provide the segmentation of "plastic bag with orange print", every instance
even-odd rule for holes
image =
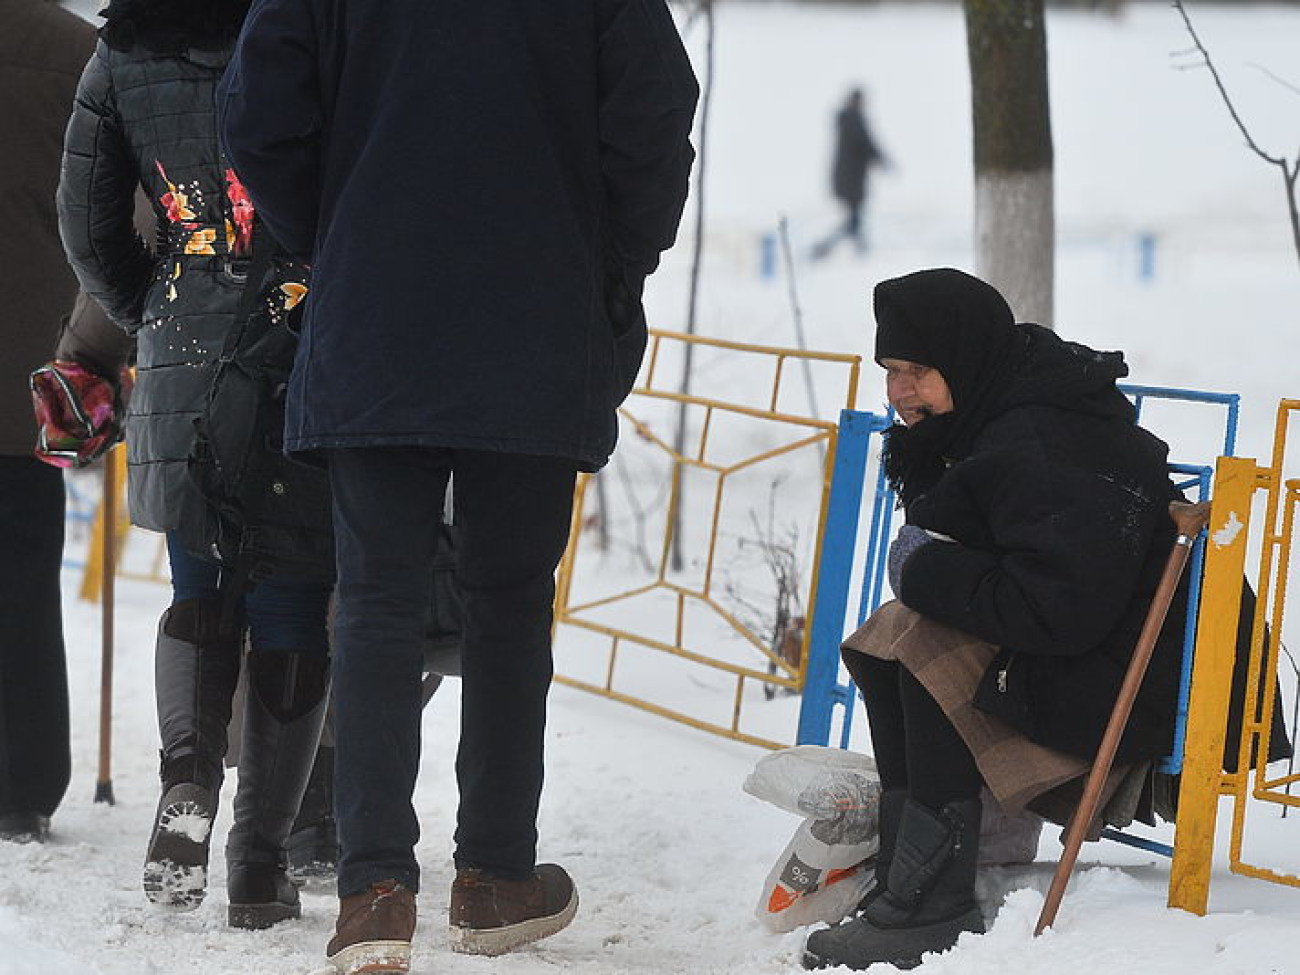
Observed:
[[[878,819],[881,787],[874,762],[870,757],[841,749],[807,745],[779,750],[761,758],[744,784],[745,791],[804,818],[767,876],[755,913],[768,929],[781,934],[812,923],[838,921],[852,912],[874,881],[874,864],[879,844]]]

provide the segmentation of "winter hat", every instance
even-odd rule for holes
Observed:
[[[877,327],[875,343],[875,359],[899,359],[937,368],[950,388],[956,413],[972,412],[989,399],[1011,369],[1019,331],[1007,302],[995,288],[974,276],[948,267],[920,271],[878,283],[873,298]]]
[[[877,324],[875,358],[905,360],[938,369],[946,382],[953,399],[953,412],[929,416],[910,428],[898,423],[885,432],[882,459],[887,479],[905,505],[927,490],[942,474],[949,458],[963,456],[969,441],[983,425],[1015,371],[1023,353],[1024,337],[1001,293],[981,280],[951,267],[925,270],[881,282],[874,290],[874,307]]]

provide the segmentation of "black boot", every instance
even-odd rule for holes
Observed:
[[[874,862],[874,881],[860,901],[854,913],[859,915],[884,891],[893,857],[902,812],[908,796],[907,789],[895,789],[885,790],[880,796],[878,818],[879,845]]]
[[[850,922],[812,933],[807,941],[803,963],[806,968],[845,966],[858,971],[884,961],[904,970],[918,966],[924,953],[945,951],[953,946],[962,932],[984,933],[984,924],[974,891],[981,809],[979,799],[952,802],[937,812],[908,797],[903,806],[896,843],[884,891],[869,904],[863,914]]]
[[[318,750],[309,781],[287,843],[287,851],[291,868],[295,877],[311,884],[332,880],[336,875],[339,848],[333,808],[334,788],[334,747],[322,744]]]
[[[210,836],[223,776],[222,764],[227,745],[226,727],[230,719],[232,698],[238,677],[242,635],[241,621],[226,617],[220,600],[184,600],[169,607],[160,621],[155,660],[155,688],[161,744],[162,797],[157,808],[143,871],[143,886],[149,901],[180,912],[199,907],[206,893]]]
[[[289,876],[285,846],[304,793],[317,749],[327,706],[328,658],[287,652],[253,652],[248,657],[249,675],[239,773],[239,783],[234,802],[234,820],[226,842],[228,919],[230,926],[257,930],[301,915],[298,889]]]

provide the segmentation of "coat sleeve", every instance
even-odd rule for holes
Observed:
[[[67,256],[84,292],[96,300],[119,327],[131,333],[139,327],[146,293],[154,272],[152,252],[137,231],[133,220],[139,176],[138,166],[118,119],[106,45],[101,42],[82,74],[65,140],[57,202],[60,232]]]
[[[91,368],[100,375],[114,380],[132,357],[135,349],[135,340],[110,320],[97,303],[83,293],[78,295],[73,310],[64,321],[55,352],[55,359],[78,361]]]
[[[602,172],[610,221],[609,269],[641,278],[656,269],[660,254],[673,244],[686,200],[694,152],[689,140],[699,90],[688,56],[664,0],[603,0],[598,7],[599,122]]]
[[[309,0],[258,0],[253,5],[217,93],[219,127],[224,148],[249,192],[255,208],[277,241],[297,260],[310,261],[314,249],[321,189],[323,114],[315,21]]]
[[[1024,457],[995,456],[966,460],[949,471],[934,489],[914,504],[917,522],[962,540],[955,544],[927,544],[904,564],[899,597],[907,607],[1000,646],[1023,652],[1063,655],[1082,654],[1094,649],[1115,627],[1132,601],[1164,508],[1163,499],[1153,499],[1112,479],[1055,462],[1027,463]]]

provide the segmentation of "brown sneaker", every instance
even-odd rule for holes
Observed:
[[[560,865],[542,864],[536,867],[531,878],[519,881],[498,878],[478,869],[459,869],[451,890],[450,907],[451,948],[456,952],[494,956],[556,934],[570,924],[578,908],[578,895],[572,880]]]
[[[341,899],[335,935],[326,947],[327,959],[339,975],[405,975],[410,967],[411,942],[416,920],[415,894],[407,887],[394,881],[380,881],[361,892]]]

